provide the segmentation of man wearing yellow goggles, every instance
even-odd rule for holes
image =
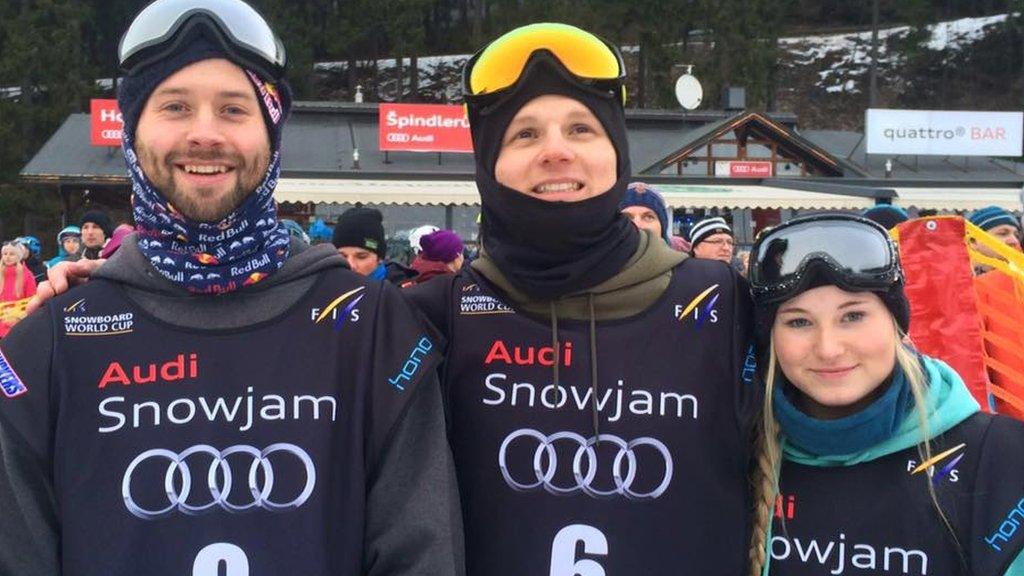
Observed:
[[[465,67],[463,84],[475,150],[476,178],[482,201],[481,256],[448,282],[431,282],[406,291],[450,337],[443,384],[449,401],[450,439],[458,473],[466,526],[467,570],[470,576],[671,574],[734,575],[744,572],[748,529],[747,467],[752,416],[757,407],[748,334],[747,290],[726,264],[685,258],[657,236],[634,227],[618,209],[631,175],[623,97],[625,66],[614,45],[577,28],[560,24],[538,24],[515,29],[483,48]]]
[[[464,79],[482,209],[480,257],[453,277],[419,285],[405,291],[448,337],[442,384],[447,400],[450,436],[464,511],[467,571],[470,576],[733,575],[745,573],[750,503],[748,477],[754,417],[758,410],[748,289],[724,262],[686,258],[651,232],[638,230],[618,209],[631,175],[623,97],[624,65],[614,46],[580,29],[558,24],[540,24],[516,29],[488,45],[468,63]]]

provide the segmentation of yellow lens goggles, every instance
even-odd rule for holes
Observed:
[[[620,84],[625,76],[625,67],[620,51],[612,44],[590,33],[570,25],[555,23],[540,23],[521,27],[507,33],[491,43],[471,58],[463,71],[463,90],[467,99],[499,93],[514,87],[521,77],[531,58],[540,51],[545,51],[558,60],[562,67],[578,80],[587,83],[601,83],[605,80]]]

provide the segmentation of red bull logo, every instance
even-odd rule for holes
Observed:
[[[243,282],[243,286],[247,286],[252,285],[266,278],[268,274],[260,272],[254,272],[247,277]]]

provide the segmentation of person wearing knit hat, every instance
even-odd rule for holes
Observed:
[[[908,338],[910,314],[898,249],[883,226],[857,216],[830,214],[794,219],[773,229],[754,245],[749,277],[755,304],[762,358],[755,367],[765,398],[761,408],[762,422],[752,460],[753,526],[747,574],[811,574],[805,555],[780,553],[778,543],[809,542],[822,535],[856,531],[875,542],[896,542],[922,560],[950,559],[951,573],[1009,575],[1023,562],[1024,538],[1000,538],[998,528],[1020,501],[1020,486],[1024,480],[1024,455],[1017,449],[1024,441],[1024,422],[983,412],[958,373],[943,361],[918,352]],[[963,534],[984,542],[965,557]],[[880,510],[900,510],[898,522]],[[920,331],[939,330],[946,326],[925,326]],[[942,497],[955,490],[961,497]]]
[[[716,216],[703,219],[692,226],[689,233],[689,240],[691,244],[691,255],[698,258],[718,260],[731,264],[735,245],[732,230],[723,217]]]
[[[642,182],[633,182],[627,188],[619,207],[621,212],[627,216],[635,226],[642,230],[651,230],[657,236],[662,238],[671,245],[671,229],[664,200],[660,193],[652,187]]]
[[[422,236],[419,241],[420,250],[417,256],[410,265],[418,274],[414,281],[418,284],[424,282],[436,276],[456,273],[461,269],[464,261],[464,245],[460,237],[454,232],[450,230],[438,230],[432,233]]]
[[[671,229],[668,221],[666,205],[660,193],[652,187],[642,182],[634,182],[629,185],[619,206],[620,210],[631,220],[633,224],[642,230],[651,230],[655,235],[664,239],[667,243],[671,244]]]
[[[879,204],[863,211],[862,216],[879,224],[889,230],[910,219],[909,214],[902,207],[894,206],[890,204]]]
[[[409,247],[413,254],[419,254],[421,250],[421,239],[427,235],[438,231],[440,229],[436,226],[427,224],[414,228],[408,233]]]
[[[92,260],[99,259],[103,248],[112,234],[112,226],[109,216],[102,210],[95,209],[86,212],[80,219],[79,224],[83,245],[82,258]]]
[[[122,148],[131,184],[135,232],[124,236],[117,251],[107,260],[58,264],[50,273],[56,285],[62,271],[91,271],[94,280],[58,296],[20,322],[0,344],[0,501],[4,503],[0,540],[25,539],[31,546],[0,547],[0,574],[245,574],[364,575],[373,574],[461,574],[461,518],[437,372],[444,342],[394,286],[352,273],[332,245],[310,246],[280,224],[273,195],[281,174],[282,131],[291,106],[284,47],[265,19],[243,0],[155,0],[134,17],[118,48],[123,77],[117,94],[124,120]],[[175,478],[166,485],[155,481],[169,459]],[[138,401],[154,407],[141,416]]]
[[[1021,251],[1021,225],[1018,219],[1010,212],[1000,207],[992,205],[980,209],[970,214],[968,221],[1001,241],[1017,251]],[[983,253],[989,256],[998,257],[995,253],[983,246],[979,245],[976,247]]]
[[[449,400],[450,435],[465,511],[467,573],[494,576],[593,574],[743,574],[749,524],[746,461],[753,422],[746,407],[756,405],[756,385],[744,384],[742,371],[749,348],[747,289],[731,268],[674,251],[665,240],[667,220],[656,235],[634,226],[620,208],[627,195],[648,203],[654,193],[628,190],[632,175],[625,109],[626,70],[619,48],[594,34],[566,24],[544,23],[521,26],[500,36],[468,60],[462,78],[474,152],[475,179],[481,202],[480,256],[453,276],[420,284],[404,291],[448,337],[442,386]],[[599,462],[611,463],[617,446],[626,464],[630,445],[645,444],[633,482],[626,470],[615,483]],[[641,398],[688,398],[660,410]],[[579,447],[574,480],[572,457],[562,458],[563,442]]]
[[[416,271],[397,262],[386,260],[387,250],[382,213],[375,208],[356,207],[346,210],[339,218],[334,229],[332,241],[338,252],[346,261],[353,272],[377,280],[387,280],[401,287],[416,277]]]

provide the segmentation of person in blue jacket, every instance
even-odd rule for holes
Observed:
[[[60,231],[57,236],[57,240],[58,252],[56,256],[46,262],[47,267],[52,267],[63,261],[76,261],[80,259],[81,241],[81,229],[77,226],[67,226]]]
[[[896,248],[882,227],[858,216],[820,215],[791,221],[774,229],[754,245],[749,270],[765,385],[764,415],[754,476],[755,511],[750,574],[780,576],[822,574],[1005,575],[1024,574],[1020,553],[1024,540],[1024,424],[1010,418],[983,413],[955,371],[942,361],[915,352],[907,337],[910,313]]]

